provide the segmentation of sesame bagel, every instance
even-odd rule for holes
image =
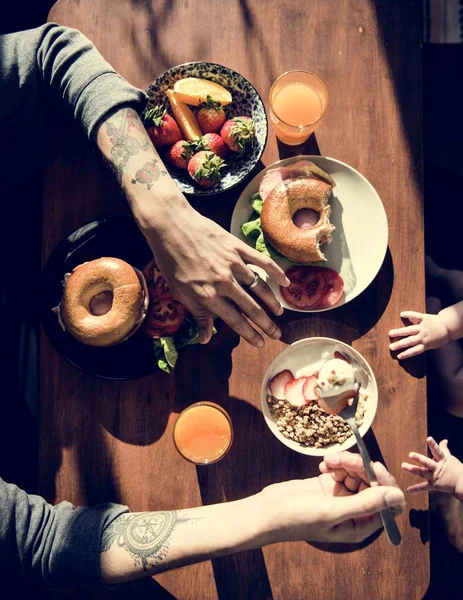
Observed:
[[[276,250],[294,262],[303,264],[327,260],[320,248],[320,244],[331,242],[331,232],[335,229],[329,220],[331,208],[328,202],[332,189],[330,185],[323,181],[317,179],[301,177],[297,178],[287,179],[276,186],[264,201],[261,214],[261,226],[265,237]],[[311,229],[304,229],[297,227],[293,221],[294,214],[301,209],[310,209],[316,211],[319,216],[318,222]]]
[[[60,316],[65,327],[76,339],[85,344],[93,346],[109,346],[119,343],[133,333],[144,317],[146,306],[148,299],[144,289],[143,275],[137,273],[133,267],[124,261],[116,258],[103,257],[83,264],[78,267],[67,277],[60,306]],[[95,314],[91,309],[91,300],[104,292],[112,292],[112,303],[108,311],[103,314]]]

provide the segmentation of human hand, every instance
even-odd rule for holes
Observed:
[[[321,475],[311,479],[291,481],[268,486],[260,493],[263,530],[267,532],[272,542],[301,540],[323,542],[359,543],[371,535],[383,525],[378,512],[388,507],[392,508],[395,515],[401,514],[405,507],[405,499],[394,478],[380,462],[373,463],[374,471],[380,485],[370,487],[360,455],[346,452],[326,456],[320,465]]]
[[[243,286],[252,283],[255,273],[249,268],[248,263],[261,267],[281,285],[289,285],[289,281],[282,270],[274,261],[251,248],[214,222],[189,207],[178,211],[174,223],[164,231],[157,226],[156,231],[145,227],[143,231],[156,257],[157,262],[175,298],[184,304],[197,321],[200,332],[200,342],[204,344],[211,340],[213,325],[213,316],[217,315],[237,333],[254,346],[260,347],[264,346],[264,339],[249,322],[258,325],[270,338],[277,339],[282,335],[279,328],[269,317],[260,303],[253,298]],[[252,290],[253,294],[276,315],[282,314],[283,308],[268,285],[260,278],[258,283]]]
[[[413,325],[389,331],[390,338],[403,338],[398,341],[391,343],[389,347],[391,351],[396,351],[408,348],[396,356],[400,360],[409,358],[420,354],[429,349],[435,349],[444,346],[450,339],[449,333],[443,321],[439,315],[428,314],[411,311],[405,311],[400,314],[402,318],[410,320]]]
[[[463,464],[455,457],[450,452],[448,448],[448,440],[442,440],[439,445],[432,437],[427,437],[427,443],[432,455],[432,459],[419,453],[411,452],[408,456],[419,464],[415,465],[406,462],[402,463],[402,468],[407,471],[421,477],[427,481],[415,484],[409,487],[407,491],[411,493],[423,491],[438,491],[451,494],[463,501]]]

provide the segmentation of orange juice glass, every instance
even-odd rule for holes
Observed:
[[[175,447],[184,458],[198,465],[205,465],[214,463],[221,459],[228,451],[233,441],[233,430],[231,420],[227,412],[221,407],[215,403],[203,401],[191,405],[181,412],[175,424],[173,435]]]
[[[278,78],[271,87],[269,100],[271,120],[274,126],[277,137],[284,143],[288,145],[297,145],[306,141],[319,125],[326,111],[328,104],[328,93],[325,85],[317,76],[307,71],[296,70],[285,73]]]

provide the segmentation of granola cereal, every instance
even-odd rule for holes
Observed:
[[[312,446],[319,448],[335,443],[343,444],[353,433],[344,419],[336,415],[328,414],[320,408],[317,401],[313,401],[301,407],[295,407],[285,400],[279,400],[267,394],[267,402],[272,416],[276,423],[279,430],[284,437],[307,446]],[[365,404],[367,400],[367,395],[360,392],[356,418],[357,427],[363,423],[365,411]]]

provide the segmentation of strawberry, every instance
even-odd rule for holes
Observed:
[[[221,177],[221,169],[224,167],[225,163],[222,158],[221,158],[212,152],[200,151],[192,157],[188,164],[188,171],[191,177],[201,186],[210,188],[215,186]]]
[[[294,377],[290,370],[286,369],[277,374],[270,380],[269,385],[269,389],[272,396],[280,400],[284,400],[285,398],[284,389],[285,391],[285,385],[294,379]]]
[[[202,148],[209,151],[213,152],[225,160],[230,150],[223,140],[221,136],[215,133],[208,133],[201,138]]]
[[[176,122],[166,111],[166,109],[161,106],[156,106],[145,113],[144,122],[146,128],[149,136],[153,144],[156,148],[172,145],[178,141],[182,140],[182,135]]]
[[[225,112],[220,102],[214,101],[210,95],[207,95],[206,102],[201,103],[202,108],[196,113],[196,119],[203,134],[210,133],[217,133],[225,122],[226,118]]]
[[[221,130],[220,134],[224,141],[232,151],[242,154],[249,150],[253,146],[256,136],[255,127],[255,123],[251,118],[244,116],[240,117],[235,117],[225,122]]]
[[[188,142],[184,140],[180,140],[168,149],[166,155],[166,160],[172,165],[180,169],[187,169],[188,163],[196,151],[195,146],[192,142]]]
[[[314,401],[318,399],[318,394],[316,386],[318,375],[318,373],[314,373],[308,377],[304,385],[302,390],[304,398],[307,402]]]
[[[293,406],[297,407],[301,407],[305,405],[306,401],[303,394],[303,388],[308,378],[306,377],[302,377],[300,378],[294,379],[286,383],[284,390],[285,399]]]
[[[327,413],[336,415],[340,413],[348,404],[348,400],[354,396],[355,392],[347,391],[344,395],[339,398],[335,403],[326,399],[320,398],[318,399],[318,403],[321,409]]]
[[[349,358],[348,358],[343,354],[341,352],[335,351],[334,354],[334,358],[340,359],[343,360],[349,364],[351,364],[351,362]]]

